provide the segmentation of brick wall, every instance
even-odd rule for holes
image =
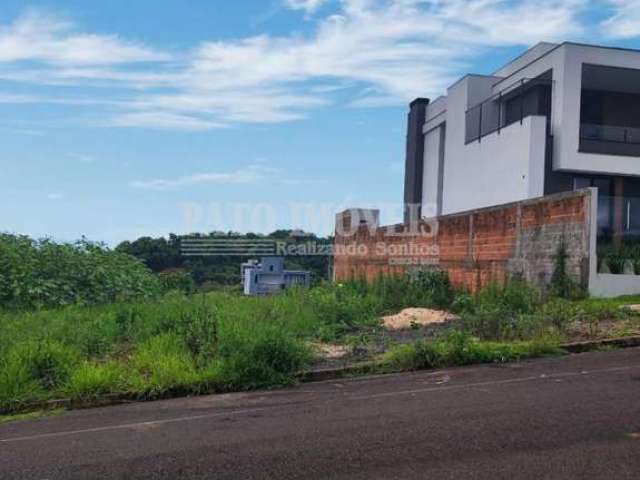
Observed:
[[[433,221],[420,223],[413,233],[405,224],[382,227],[362,225],[351,231],[342,232],[342,227],[351,223],[348,211],[338,215],[335,245],[334,276],[337,281],[358,278],[374,279],[381,274],[391,275],[426,269],[442,269],[447,271],[452,282],[473,292],[493,281],[501,283],[512,277],[518,277],[543,287],[549,283],[554,269],[554,260],[561,242],[565,242],[569,256],[567,263],[568,273],[584,286],[588,285],[590,248],[591,190],[574,191],[510,204],[439,217]]]

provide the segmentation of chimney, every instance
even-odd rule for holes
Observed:
[[[405,169],[404,198],[404,224],[410,224],[416,222],[421,218],[422,189],[423,175],[424,149],[424,136],[422,131],[426,115],[426,108],[429,103],[429,99],[425,98],[417,98],[410,103],[410,108],[408,116]]]

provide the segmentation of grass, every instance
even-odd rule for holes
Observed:
[[[432,342],[428,342],[423,340],[412,343],[394,347],[383,356],[383,364],[390,369],[404,371],[488,363],[502,363],[538,357],[566,354],[553,340],[541,340],[514,342],[491,342],[481,341],[464,332],[456,331],[441,339]]]
[[[312,359],[309,341],[321,338],[338,339],[367,326],[376,325],[378,313],[382,306],[371,293],[357,295],[353,286],[324,285],[311,290],[291,290],[280,296],[252,298],[221,292],[190,296],[175,293],[153,300],[92,306],[71,306],[54,310],[10,311],[0,312],[0,412],[18,411],[26,405],[58,397],[86,400],[109,394],[123,394],[145,398],[156,398],[172,393],[196,393],[270,387],[291,384],[297,372],[306,367]]]
[[[322,284],[309,290],[291,290],[273,297],[246,297],[224,291],[189,296],[175,292],[153,299],[85,306],[75,305],[51,310],[0,311],[0,413],[13,413],[39,402],[62,396],[87,403],[111,394],[143,399],[175,395],[277,387],[294,383],[297,373],[312,364],[314,342],[334,342],[354,347],[384,337],[384,345],[391,348],[384,357],[385,365],[400,370],[507,361],[561,353],[557,346],[570,335],[576,323],[588,327],[588,334],[600,338],[612,317],[619,332],[630,332],[640,328],[640,317],[619,307],[627,303],[640,303],[640,297],[605,300],[588,299],[577,301],[544,298],[537,290],[517,281],[503,287],[493,285],[474,296],[453,291],[445,276],[437,272],[413,277],[382,278],[372,283],[358,281],[341,284]],[[462,317],[455,330],[430,342],[424,341],[399,346],[390,344],[380,325],[380,315],[410,306],[450,307]]]
[[[102,363],[85,362],[74,371],[64,389],[64,394],[75,400],[89,400],[109,394],[125,393],[128,390],[127,371],[122,364],[114,361],[109,361]]]

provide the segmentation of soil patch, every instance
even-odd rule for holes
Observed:
[[[396,314],[383,317],[383,323],[386,329],[393,331],[409,329],[429,325],[446,323],[460,318],[444,310],[439,310],[424,308],[407,308]]]

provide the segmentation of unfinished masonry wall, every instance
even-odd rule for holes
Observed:
[[[591,190],[587,189],[440,217],[431,221],[422,222],[412,233],[406,225],[394,225],[387,227],[355,222],[349,210],[337,215],[334,266],[334,278],[339,281],[355,278],[374,279],[381,274],[398,274],[415,270],[438,269],[446,270],[452,282],[473,292],[493,281],[501,283],[512,277],[522,278],[543,288],[550,282],[554,269],[556,256],[562,241],[567,246],[567,271],[575,280],[588,288],[592,214]],[[350,231],[348,225],[360,225]]]

